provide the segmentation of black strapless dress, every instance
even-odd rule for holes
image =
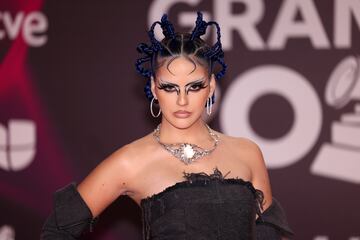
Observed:
[[[273,197],[273,204],[263,212],[261,212],[263,197],[263,193],[259,190],[255,189],[251,182],[243,180],[239,178],[225,178],[216,167],[213,174],[208,175],[205,173],[188,173],[184,172],[185,181],[179,182],[152,196],[142,199],[140,205],[141,205],[143,225],[143,239],[148,240],[219,240],[281,239],[281,236],[291,237],[293,234],[287,223],[284,211],[277,200]]]

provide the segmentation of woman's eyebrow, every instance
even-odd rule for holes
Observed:
[[[204,81],[205,77],[202,78],[194,81],[193,81],[185,85],[186,86],[195,84],[200,83],[202,83]]]
[[[204,77],[199,79],[198,79],[188,83],[184,86],[186,86],[202,82],[204,82],[202,81],[206,78]],[[180,87],[179,86],[178,84],[177,86],[177,84],[166,81],[160,78],[161,82],[167,84],[174,86]]]

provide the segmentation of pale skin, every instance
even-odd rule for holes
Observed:
[[[89,207],[94,217],[98,216],[103,210],[121,195],[127,195],[140,205],[140,200],[162,191],[166,188],[178,182],[184,181],[183,172],[203,172],[211,174],[216,166],[228,178],[239,178],[252,182],[253,186],[264,193],[264,210],[272,204],[272,194],[268,174],[261,150],[257,144],[249,139],[242,137],[231,137],[214,130],[221,138],[218,146],[211,154],[204,157],[191,164],[186,165],[166,151],[152,136],[152,132],[143,137],[123,146],[103,160],[77,187],[80,194]],[[151,82],[151,89],[154,97],[158,99],[162,112],[161,119],[160,140],[165,143],[191,142],[207,149],[213,147],[213,140],[209,135],[201,117],[207,99],[213,95],[216,86],[216,82],[213,73],[210,78],[206,68],[196,64],[181,56],[172,60],[169,65],[165,64],[158,68],[155,77]],[[178,118],[173,113],[179,110],[185,110],[192,113],[188,118]],[[158,87],[166,82],[166,89]],[[202,82],[203,86],[199,88],[199,82]]]

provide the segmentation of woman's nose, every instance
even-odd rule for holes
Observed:
[[[177,104],[180,105],[187,105],[188,103],[188,95],[184,92],[186,91],[180,91],[179,95],[178,93]]]

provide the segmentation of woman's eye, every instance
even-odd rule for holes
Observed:
[[[194,84],[196,85],[192,85],[190,88],[190,90],[197,91],[201,89],[207,87],[203,85],[205,84]]]
[[[172,92],[177,90],[172,86],[165,86],[164,89],[165,91]]]
[[[176,91],[175,87],[174,86],[166,85],[160,85],[159,89],[163,89],[168,92],[172,92]]]

